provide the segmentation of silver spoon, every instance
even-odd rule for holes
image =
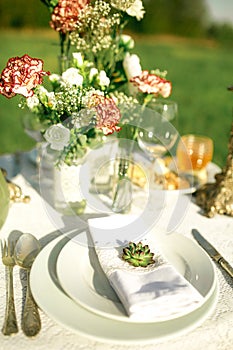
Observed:
[[[40,317],[37,306],[34,300],[31,292],[29,280],[30,280],[30,271],[32,264],[40,250],[41,246],[39,242],[33,235],[28,233],[25,233],[21,235],[16,244],[14,252],[15,260],[16,264],[27,271],[27,287],[26,298],[23,310],[22,321],[22,329],[25,335],[30,337],[38,334],[41,328],[41,322]]]

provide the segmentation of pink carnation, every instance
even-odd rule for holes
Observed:
[[[89,0],[59,0],[58,5],[55,7],[53,12],[51,18],[50,26],[57,31],[61,32],[65,34],[65,33],[73,31],[78,20],[79,14],[81,9],[83,9],[89,2]]]
[[[122,129],[116,125],[120,122],[121,115],[120,111],[113,100],[114,99],[103,97],[105,96],[94,96],[96,104],[95,107],[97,114],[97,119],[96,126],[97,128],[102,130],[105,136],[113,133],[114,131],[118,132]]]
[[[130,80],[134,85],[138,87],[139,91],[149,94],[154,94],[156,97],[160,95],[165,98],[169,96],[170,96],[172,88],[171,82],[154,74],[150,74],[147,70],[141,72],[141,74],[130,79]]]
[[[43,61],[39,59],[31,57],[25,54],[24,56],[20,57],[14,57],[8,60],[6,68],[2,72],[0,80],[0,93],[8,98],[14,97],[16,94],[20,94],[26,97],[31,97],[34,93],[32,89],[43,82],[42,76],[51,74],[48,72],[43,71]]]

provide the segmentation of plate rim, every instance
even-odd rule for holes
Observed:
[[[62,287],[69,297],[82,306],[92,312],[104,317],[124,322],[135,323],[141,323],[140,321],[131,319],[126,315],[118,313],[114,314],[103,310],[103,307],[107,308],[109,303],[116,306],[116,310],[118,309],[117,304],[113,300],[106,299],[97,293],[97,295],[94,294],[94,298],[97,297],[96,302],[98,305],[98,299],[100,298],[99,302],[103,302],[102,310],[100,307],[99,309],[93,306],[89,306],[87,302],[81,297],[76,295],[72,292],[71,288],[67,286],[66,279],[67,274],[64,274],[65,271],[63,270],[65,265],[62,261],[64,262],[64,253],[67,259],[67,249],[73,249],[77,244],[79,251],[79,258],[80,256],[80,252],[85,260],[85,264],[89,262],[89,265],[92,266],[89,259],[88,254],[88,247],[80,244],[76,242],[75,237],[64,245],[59,254],[57,260],[56,268],[58,278],[60,283]],[[160,243],[160,247],[166,245],[166,241],[169,240],[169,244],[172,244],[171,240],[175,240],[175,243],[179,242],[180,239],[185,240],[186,244],[190,244],[194,245],[195,249],[198,249],[208,262],[212,270],[212,282],[208,291],[204,297],[203,295],[203,300],[199,302],[193,310],[184,312],[177,316],[171,317],[167,319],[163,319],[164,323],[172,319],[177,319],[192,312],[203,305],[211,296],[214,290],[216,282],[216,273],[215,268],[212,262],[207,254],[203,251],[199,245],[196,245],[194,241],[190,238],[178,233],[172,233],[172,235],[167,235],[162,238]],[[155,228],[150,231],[149,236],[153,238],[156,235]],[[83,272],[79,273],[79,278],[77,278],[77,282],[83,280]],[[89,289],[85,291],[91,295],[91,291]],[[161,322],[162,320],[156,320],[152,323]],[[142,323],[150,323],[153,321],[145,321]],[[88,288],[88,283],[84,285]],[[179,253],[174,255],[180,256]],[[122,305],[120,301],[119,300],[119,304]],[[87,260],[85,259],[87,254]]]
[[[62,239],[69,235],[62,235],[52,241],[41,250],[33,264],[30,275],[30,282],[32,293],[39,307],[54,321],[69,330],[74,332],[79,335],[83,336],[96,341],[100,341],[105,343],[129,345],[130,344],[146,344],[164,341],[186,333],[201,325],[210,315],[214,310],[218,301],[219,289],[217,282],[212,295],[203,306],[194,312],[190,320],[187,316],[182,317],[182,325],[177,325],[174,320],[163,322],[159,325],[150,324],[146,323],[134,324],[127,323],[105,318],[95,314],[85,309],[78,305],[66,295],[59,285],[53,281],[49,272],[49,260],[53,254],[57,254],[61,248]],[[84,327],[83,317],[88,319],[88,325]],[[111,327],[115,328],[112,335],[110,331]],[[49,289],[52,297],[48,298],[48,291]],[[96,326],[101,332],[96,332]],[[161,330],[161,327],[163,332],[158,334]],[[130,330],[132,334],[129,334],[129,328]],[[58,301],[59,307],[56,306]],[[165,331],[163,328],[165,323]],[[38,274],[41,277],[38,279]]]

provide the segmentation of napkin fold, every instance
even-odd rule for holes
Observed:
[[[95,246],[96,253],[101,266],[111,285],[115,291],[123,305],[128,315],[132,320],[146,322],[162,321],[178,317],[190,312],[196,308],[203,300],[203,296],[162,256],[155,244],[148,234],[141,240],[143,244],[148,244],[151,250],[155,255],[155,263],[146,267],[134,267],[121,258],[123,247],[110,248],[106,247],[100,247],[97,243],[99,242],[100,228],[102,226],[105,232],[109,225],[109,234],[111,234],[111,226],[116,227],[116,223],[120,223],[122,215],[111,215],[111,219],[106,217],[91,219],[88,221],[90,233]],[[132,218],[129,214],[128,220],[132,223]],[[124,214],[124,223],[127,220]],[[119,235],[121,229],[119,227]],[[98,238],[96,241],[96,233]]]

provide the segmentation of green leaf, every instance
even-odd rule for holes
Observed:
[[[122,259],[128,262],[134,266],[136,267],[141,266],[141,267],[145,267],[150,264],[152,264],[156,261],[152,258],[154,257],[154,253],[151,253],[148,245],[143,246],[142,241],[137,244],[133,242],[129,242],[129,246],[124,248],[123,247],[123,252]]]

